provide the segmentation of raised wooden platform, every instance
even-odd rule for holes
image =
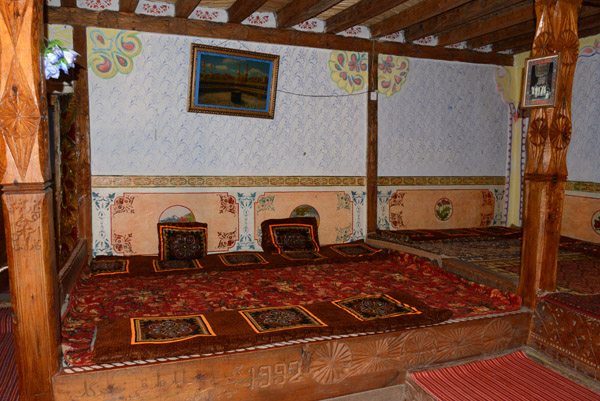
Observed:
[[[526,345],[532,314],[527,311],[521,310],[507,313],[446,322],[438,325],[389,333],[357,335],[279,345],[271,348],[205,357],[183,357],[170,360],[123,364],[116,366],[107,365],[68,369],[55,376],[53,386],[56,401],[106,401],[120,399],[175,401],[187,400],[202,401],[227,399],[232,401],[301,400],[316,400],[396,385],[404,383],[407,370],[424,369],[443,363],[476,357],[484,357]]]

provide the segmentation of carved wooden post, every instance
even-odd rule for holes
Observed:
[[[43,30],[43,2],[36,0],[0,0],[0,131],[0,172],[6,233],[8,244],[9,275],[14,316],[13,320],[21,400],[52,400],[52,377],[58,370],[58,353],[59,339],[58,308],[56,302],[56,275],[51,188],[49,181],[51,176],[49,162],[47,111],[41,61]]]
[[[579,44],[577,29],[578,12],[581,6],[581,0],[536,0],[537,29],[532,50],[532,57],[539,57],[561,52],[558,81],[556,107],[532,109],[528,138],[528,160],[525,175],[524,229],[522,263],[519,291],[525,306],[533,307],[537,300],[537,291],[554,291],[556,287],[556,276],[558,245],[559,245],[564,193],[567,177],[566,154],[571,135],[571,96],[574,72],[578,56]]]
[[[76,119],[78,140],[79,168],[77,175],[78,189],[78,209],[79,213],[78,222],[78,230],[80,238],[84,238],[87,242],[88,256],[92,253],[91,193],[90,143],[89,122],[89,104],[88,81],[87,58],[87,42],[86,27],[82,26],[75,26],[73,31],[74,45],[74,50],[80,54],[78,58],[77,63],[83,66],[77,73],[77,80],[75,81],[76,111]]]
[[[377,98],[378,80],[378,53],[373,50],[369,54],[369,67],[368,92],[367,119],[368,123],[367,150],[367,184],[367,232],[374,232],[377,228],[377,195],[378,187],[377,183],[378,175],[378,132],[377,128],[378,120],[378,102]]]

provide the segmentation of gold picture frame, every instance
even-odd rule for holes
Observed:
[[[279,56],[270,54],[246,51],[196,44],[191,44],[190,74],[188,100],[188,112],[219,114],[273,119],[275,112],[275,103],[279,62]]]

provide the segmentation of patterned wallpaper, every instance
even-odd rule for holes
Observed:
[[[104,79],[89,73],[92,175],[193,175],[246,176],[261,175],[364,176],[366,147],[366,94],[349,96],[316,98],[293,95],[286,92],[315,95],[345,95],[330,78],[328,63],[330,52],[326,50],[153,34],[139,33],[143,51],[133,59],[134,66],[131,72]],[[274,120],[192,113],[187,113],[188,75],[191,42],[280,55],[280,68]]]
[[[440,176],[453,175],[504,176],[507,158],[507,107],[503,102],[502,96],[496,93],[495,79],[496,67],[492,66],[427,60],[410,58],[410,71],[401,91],[393,97],[387,98],[379,96],[378,108],[379,114],[379,176]]]
[[[572,102],[572,135],[567,154],[568,181],[577,181],[600,182],[600,158],[598,154],[600,147],[600,53],[597,49],[600,41],[600,34],[590,40],[582,41],[580,54],[577,64],[574,78]],[[588,46],[584,46],[586,42],[591,42]],[[588,52],[583,51],[587,48]]]

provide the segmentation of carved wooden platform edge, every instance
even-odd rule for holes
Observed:
[[[530,335],[529,346],[549,356],[556,361],[580,372],[596,380],[600,379],[600,345],[597,341],[597,335],[600,331],[600,321],[560,306],[543,301],[538,304],[533,317],[532,331]]]
[[[522,310],[498,315],[459,320],[448,323],[390,333],[374,334],[276,347],[269,349],[234,353],[208,357],[146,362],[140,365],[116,367],[104,366],[81,368],[82,372],[69,374],[63,373],[54,376],[54,393],[56,401],[80,401],[126,399],[147,400],[191,400],[198,401],[219,399],[242,400],[315,400],[370,390],[404,383],[407,370],[427,368],[442,363],[491,354],[521,347],[526,343],[532,313]]]

